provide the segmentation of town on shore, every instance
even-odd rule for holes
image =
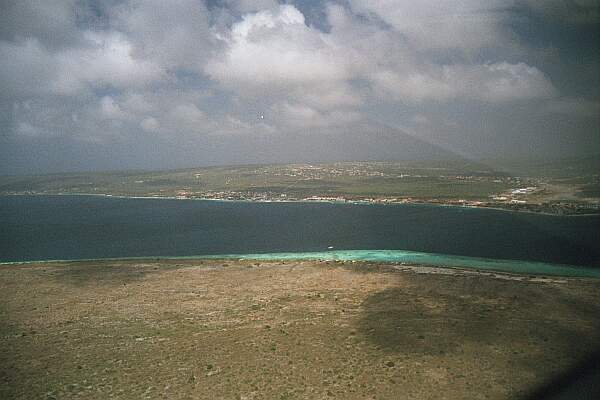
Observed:
[[[583,203],[563,201],[534,203],[511,196],[493,196],[489,201],[460,199],[444,199],[432,198],[426,199],[407,197],[400,197],[378,196],[373,197],[353,196],[312,196],[300,198],[283,194],[264,192],[243,192],[229,191],[194,193],[180,190],[177,194],[176,199],[186,199],[232,201],[267,202],[318,202],[341,203],[370,204],[424,204],[471,207],[475,207],[527,212],[543,213],[559,215],[577,215],[600,214],[600,203]],[[153,198],[160,198],[160,195],[154,195]]]
[[[488,208],[559,215],[577,215],[600,214],[600,175],[586,166],[556,165],[528,169],[525,173],[510,173],[479,164],[460,163],[354,162],[339,162],[327,164],[299,164],[211,167],[164,171],[137,171],[59,174],[14,177],[0,176],[0,195],[30,194],[34,195],[53,194],[85,194],[110,196],[265,202],[317,202],[391,204],[429,204]]]

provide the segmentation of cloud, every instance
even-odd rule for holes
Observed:
[[[134,57],[147,60],[169,70],[184,69],[195,71],[201,71],[204,63],[208,57],[212,47],[209,20],[209,13],[202,1],[192,0],[172,0],[168,1],[156,0],[133,0],[122,4],[112,11],[113,23],[118,30],[128,37],[132,44],[131,51]]]
[[[355,0],[350,2],[354,11],[367,17],[385,21],[389,26],[377,28],[359,21],[340,7],[330,7],[329,16],[333,33],[348,39],[345,43],[350,50],[345,50],[354,60],[356,76],[371,83],[374,94],[378,100],[389,98],[404,103],[463,101],[477,100],[496,103],[553,97],[557,91],[550,79],[538,68],[523,61],[508,61],[501,56],[513,54],[509,58],[514,59],[523,54],[523,47],[514,40],[514,33],[506,28],[507,11],[512,2],[501,0],[485,2],[470,0],[451,2],[424,1],[420,2]],[[496,55],[496,59],[483,59],[472,56],[483,53]],[[490,48],[495,49],[493,53],[488,52]]]
[[[2,95],[21,99],[45,92],[51,91],[52,83],[57,79],[59,72],[57,63],[53,55],[44,49],[36,39],[29,39],[23,42],[17,43],[0,41],[0,57],[3,61],[0,64],[0,81],[3,91]]]
[[[526,0],[526,4],[530,9],[546,18],[554,20],[563,24],[574,25],[587,25],[600,23],[600,2],[597,0],[546,0],[541,2],[534,0]]]
[[[418,1],[404,0],[350,0],[350,4],[355,12],[380,19],[391,26],[395,31],[400,32],[405,39],[419,51],[427,50],[458,49],[469,51],[475,50],[488,46],[496,46],[499,39],[506,39],[506,35],[502,28],[503,12],[512,2],[504,0],[459,0],[455,1],[423,0]]]
[[[59,53],[57,57],[61,73],[60,80],[67,88],[71,86],[88,85],[95,87],[107,85],[119,88],[139,87],[159,81],[165,78],[165,71],[158,65],[150,60],[135,57],[133,53],[133,44],[127,38],[120,34],[105,34],[88,33],[84,34],[91,44],[84,50],[78,50]]]
[[[111,96],[104,96],[100,101],[100,113],[104,118],[109,119],[122,119],[125,115],[118,104],[114,100]]]
[[[330,4],[323,8],[331,30],[326,32],[307,24],[304,16],[294,5],[277,5],[272,2],[228,2],[232,12],[244,13],[229,25],[210,26],[210,12],[202,2],[183,0],[169,2],[131,0],[106,9],[110,29],[80,29],[78,45],[48,48],[32,33],[8,42],[0,42],[0,52],[7,61],[0,69],[0,76],[14,97],[43,96],[85,97],[80,103],[93,110],[93,91],[108,89],[117,90],[116,95],[99,98],[99,116],[107,120],[120,121],[120,131],[139,129],[166,134],[201,134],[229,132],[236,126],[246,132],[285,132],[305,127],[350,126],[364,113],[360,109],[370,102],[407,104],[475,100],[493,103],[552,97],[556,91],[542,70],[524,63],[503,61],[474,63],[460,57],[452,62],[441,62],[424,54],[424,50],[435,48],[476,48],[507,37],[496,24],[504,2],[493,1],[485,5],[472,1],[461,1],[457,10],[427,2],[411,8],[407,2],[386,2],[352,1],[352,9]],[[197,95],[216,90],[220,102],[238,105],[227,112],[209,116]],[[256,106],[274,113],[268,128],[259,127],[244,114],[256,114],[249,101],[256,98]],[[351,10],[389,22],[388,28],[353,14]],[[181,69],[193,73],[184,83],[179,76]],[[91,115],[73,108],[68,115]],[[89,131],[102,124],[97,121],[86,125]],[[216,84],[209,91],[206,75]],[[184,87],[186,83],[205,87],[193,89]],[[70,5],[60,15],[69,16]],[[455,26],[457,21],[464,22],[462,29]]]
[[[382,121],[394,127],[411,126],[415,135],[437,134],[442,142],[459,148],[488,132],[506,132],[505,125],[519,111],[519,132],[549,136],[554,126],[541,129],[529,115],[566,116],[588,138],[598,111],[598,93],[587,80],[598,67],[598,55],[588,46],[593,40],[575,40],[597,28],[598,2],[594,0],[551,0],[544,2],[525,0],[460,0],[452,1],[366,0],[291,2],[280,4],[274,0],[175,0],[167,2],[158,0],[76,1],[8,0],[0,4],[0,127],[3,137],[51,138],[98,143],[108,147],[127,141],[159,139],[187,151],[238,135],[248,138],[278,137],[281,142],[310,133],[312,141],[321,134],[358,134],[376,137],[371,121]],[[550,43],[552,56],[540,56]],[[488,138],[479,140],[482,146],[495,143]]]
[[[140,125],[144,131],[149,132],[157,132],[160,126],[159,122],[154,118],[152,117],[148,117],[143,119],[140,123]]]
[[[573,98],[566,97],[549,100],[541,110],[544,114],[553,115],[560,115],[577,116],[585,118],[600,118],[600,101],[593,101],[580,98]]]
[[[339,38],[307,25],[303,14],[292,5],[284,5],[274,8],[246,14],[226,31],[218,34],[224,45],[221,53],[208,62],[205,71],[213,79],[232,93],[235,98],[240,98],[239,103],[247,103],[247,99],[259,97],[265,108],[270,108],[277,117],[276,125],[280,133],[284,134],[291,129],[303,127],[324,127],[328,125],[339,125],[344,116],[358,114],[354,109],[362,103],[360,94],[350,81],[355,75],[345,47],[338,44]]]
[[[304,15],[291,5],[282,5],[276,11],[266,10],[251,14],[246,14],[240,22],[234,24],[222,39],[226,42],[226,49],[220,57],[209,62],[206,67],[206,71],[210,76],[229,88],[235,88],[241,86],[281,86],[290,87],[306,83],[314,83],[344,80],[348,76],[345,66],[327,40],[327,35],[305,25]]]
[[[344,126],[358,122],[361,118],[360,113],[353,111],[341,110],[321,111],[302,104],[292,104],[284,102],[279,104],[275,104],[272,110],[274,114],[282,116],[281,121],[282,128],[290,128],[294,129],[303,128],[328,128]]]
[[[4,1],[0,3],[0,40],[13,41],[35,38],[45,46],[52,48],[62,48],[82,43],[77,26],[77,14],[85,11],[77,7],[82,4],[74,0],[61,0],[49,2],[42,0],[24,0],[20,1]]]
[[[226,5],[227,3],[229,9],[242,14],[252,13],[264,10],[274,9],[278,8],[279,4],[276,0],[226,0]]]
[[[94,88],[109,86],[120,89],[141,86],[165,79],[165,73],[160,67],[150,61],[134,58],[131,53],[132,45],[124,36],[115,33],[103,34],[83,32],[81,36],[86,40],[88,46],[84,48],[77,47],[51,51],[43,47],[37,39],[31,38],[21,42],[0,42],[0,56],[4,61],[0,67],[0,79],[4,87],[16,96],[28,96],[45,94],[70,95]]]
[[[433,100],[444,101],[454,99],[470,99],[493,102],[498,102],[553,97],[557,91],[540,70],[522,63],[512,64],[505,62],[491,64],[475,65],[456,65],[430,66],[426,69],[404,73],[398,73],[389,70],[377,72],[372,75],[372,80],[379,91],[390,94],[400,101],[418,101]]]
[[[27,122],[19,122],[17,126],[17,130],[21,135],[37,137],[35,136],[42,136],[44,132],[38,127],[34,126]]]

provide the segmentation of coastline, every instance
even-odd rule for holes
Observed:
[[[600,344],[600,296],[599,279],[537,277],[414,266],[393,266],[374,263],[288,262],[150,260],[146,262],[116,262],[69,264],[44,264],[0,268],[4,331],[0,338],[6,362],[0,364],[0,373],[12,379],[0,389],[1,398],[108,398],[216,398],[278,399],[291,388],[302,388],[299,398],[332,398],[328,391],[335,390],[335,398],[354,400],[369,398],[446,398],[485,397],[499,399],[521,397],[568,368]]]
[[[515,209],[510,207],[487,206],[483,205],[465,204],[452,204],[423,200],[413,200],[408,202],[402,201],[383,201],[361,200],[341,200],[317,199],[313,200],[301,199],[242,199],[236,199],[205,197],[157,196],[144,196],[122,195],[99,193],[1,193],[0,196],[7,196],[5,197],[18,196],[85,196],[124,199],[153,200],[206,201],[236,203],[300,203],[305,204],[366,205],[393,206],[420,205],[438,207],[453,207],[463,209],[493,210],[507,212],[532,214],[559,217],[587,217],[600,216],[600,212],[594,213],[556,213],[541,211]]]
[[[104,258],[49,260],[35,260],[0,262],[0,266],[64,263],[108,262],[121,261],[149,261],[218,260],[286,262],[299,262],[303,261],[352,263],[361,262],[393,266],[399,268],[414,267],[444,270],[456,270],[487,274],[494,273],[507,274],[517,276],[545,276],[600,279],[600,268],[519,260],[495,259],[398,250],[330,250],[322,252],[296,252],[198,255],[184,256],[172,256],[166,255],[158,256],[112,257]]]

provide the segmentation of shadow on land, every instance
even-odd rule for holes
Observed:
[[[565,351],[579,351],[587,345],[588,349],[600,344],[600,305],[578,299],[556,287],[518,282],[509,280],[460,278],[450,275],[437,275],[435,279],[429,279],[425,276],[410,276],[402,286],[385,289],[368,297],[362,304],[364,312],[359,324],[359,329],[368,340],[385,350],[402,353],[441,354],[454,351],[466,344],[497,345],[511,346],[519,343],[534,347],[550,343]],[[582,326],[591,323],[595,334],[591,336]],[[579,320],[581,324],[572,322]]]
[[[53,278],[61,283],[77,286],[114,286],[130,284],[144,279],[154,274],[168,270],[174,270],[186,267],[186,265],[168,263],[160,264],[156,263],[156,259],[134,262],[103,261],[93,262],[80,262],[69,263],[54,270],[52,273]]]
[[[596,351],[585,357],[571,368],[557,375],[544,385],[537,388],[528,396],[523,400],[595,400],[600,399],[600,348]]]
[[[598,393],[600,370],[600,353],[592,353],[596,349],[600,350],[600,306],[593,295],[578,296],[560,287],[536,283],[461,276],[400,274],[394,278],[391,273],[389,278],[399,280],[397,285],[373,294],[362,303],[363,312],[358,324],[358,330],[363,337],[382,351],[408,357],[437,356],[442,363],[445,357],[465,356],[465,362],[473,362],[473,368],[478,368],[480,357],[488,358],[482,365],[490,365],[503,374],[519,373],[512,371],[526,370],[549,379],[547,384],[533,391],[526,391],[531,395],[525,400],[576,398],[589,399],[598,397],[549,397],[574,384],[582,387],[565,393]],[[557,376],[556,369],[559,365],[566,369]],[[593,292],[594,286],[584,289]],[[576,363],[584,359],[581,365]]]

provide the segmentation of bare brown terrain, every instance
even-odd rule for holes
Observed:
[[[9,265],[0,266],[0,399],[141,399],[404,399],[521,399],[600,345],[600,280],[532,277],[433,268],[333,262],[267,262],[199,260],[153,261],[111,261]]]

